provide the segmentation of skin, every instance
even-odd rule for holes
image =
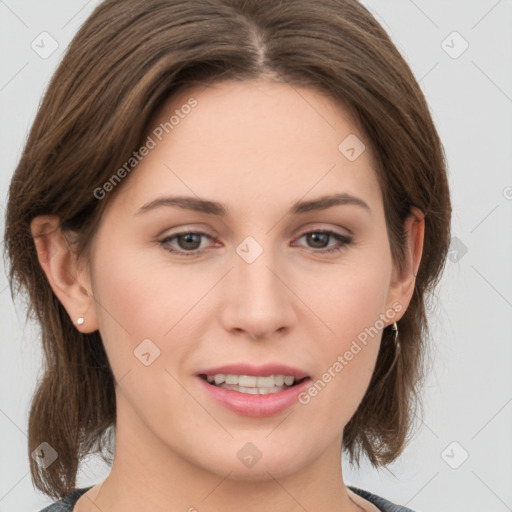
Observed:
[[[384,324],[398,322],[410,302],[423,247],[424,218],[415,208],[405,224],[408,237],[406,268],[400,273],[393,264],[386,229],[382,198],[369,149],[350,162],[337,147],[350,134],[366,139],[343,106],[313,90],[260,80],[243,82],[228,81],[205,88],[198,86],[181,92],[166,103],[151,124],[156,127],[193,96],[199,103],[126,177],[107,208],[96,233],[90,262],[77,262],[53,216],[40,216],[32,222],[32,235],[49,234],[36,240],[39,260],[54,291],[73,321],[84,315],[85,322],[75,327],[85,333],[99,329],[116,379],[117,418],[116,455],[109,477],[79,498],[74,511],[170,510],[211,512],[242,509],[248,512],[320,510],[327,512],[378,510],[344,486],[340,458],[343,430],[363,398],[375,366],[382,335],[380,331],[306,406],[298,403],[279,414],[265,418],[246,417],[227,410],[209,399],[195,375],[201,369],[233,362],[280,362],[301,368],[316,380],[349,348],[353,340],[397,302],[403,308]],[[166,206],[137,215],[138,207],[166,193],[205,198],[225,203],[230,211],[226,218]],[[311,199],[336,192],[346,192],[365,200],[371,211],[356,205],[341,205],[297,215],[284,214],[294,201]],[[340,245],[332,236],[318,242],[303,234],[323,228],[354,237],[351,243],[331,255],[320,251]],[[160,349],[160,356],[145,367],[132,351],[147,337]],[[249,265],[235,249],[249,235],[264,249],[261,255]],[[236,454],[249,441],[258,447],[263,457],[252,467],[245,467]],[[157,241],[181,231],[206,231],[196,245],[176,237],[163,246]],[[187,257],[165,251],[168,246],[178,251],[206,250],[202,255]]]

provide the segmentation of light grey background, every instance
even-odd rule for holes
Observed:
[[[387,469],[376,471],[366,464],[357,472],[343,461],[345,483],[362,487],[420,512],[465,512],[488,511],[503,512],[512,510],[512,214],[512,0],[367,0],[363,2],[384,26],[412,68],[426,96],[447,153],[454,212],[452,250],[431,317],[435,348],[435,366],[424,392],[426,413],[418,433],[401,458]],[[99,1],[0,0],[0,212],[3,232],[7,188],[43,92],[69,41]],[[41,364],[41,356],[37,327],[24,321],[25,309],[23,299],[11,300],[4,271],[0,273],[0,315],[1,337],[0,378],[0,512],[36,511],[52,501],[34,489],[30,476],[26,443],[27,412]],[[109,469],[95,458],[89,458],[79,475],[78,486],[93,485],[106,477]],[[51,40],[43,32],[47,31],[59,44],[53,55],[41,57],[30,45],[38,45],[40,53],[51,50]]]

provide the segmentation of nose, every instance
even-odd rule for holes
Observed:
[[[225,299],[222,309],[222,321],[226,330],[235,334],[245,333],[253,339],[262,339],[271,337],[276,333],[283,334],[291,329],[296,320],[296,311],[294,307],[295,296],[287,283],[286,274],[277,263],[275,258],[270,250],[266,250],[254,261],[249,263],[237,255],[234,259],[234,267],[225,278]]]

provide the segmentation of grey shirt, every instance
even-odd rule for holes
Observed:
[[[415,512],[408,508],[395,504],[381,497],[362,489],[351,486],[347,486],[348,488],[374,505],[382,512]],[[73,508],[79,497],[91,488],[92,486],[84,488],[79,488],[72,491],[59,501],[56,502],[41,510],[40,512],[72,512]]]

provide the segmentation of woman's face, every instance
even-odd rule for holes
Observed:
[[[153,451],[172,461],[177,457],[206,471],[233,478],[257,479],[290,474],[314,462],[328,447],[340,446],[344,426],[354,414],[367,389],[376,361],[383,328],[400,319],[410,298],[392,264],[381,193],[368,149],[363,149],[364,137],[339,105],[312,90],[261,81],[225,82],[206,88],[198,87],[178,93],[155,118],[137,165],[130,170],[106,209],[92,247],[89,281],[94,298],[85,321],[97,322],[117,383],[117,438],[129,440],[133,454]],[[270,364],[289,365],[310,379],[278,396],[228,392],[207,383],[198,374],[220,366],[246,363],[257,367]],[[345,200],[314,208],[317,200],[339,194]],[[187,208],[163,199],[177,196],[188,199]],[[269,369],[272,375],[289,375],[293,370]],[[277,399],[284,395],[293,397],[282,403]],[[215,396],[229,396],[224,403]],[[242,369],[225,373],[245,374]]]

